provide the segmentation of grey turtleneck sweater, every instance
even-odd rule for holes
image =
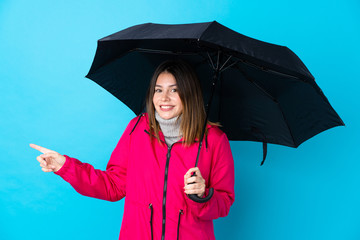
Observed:
[[[181,114],[180,116],[169,119],[165,119],[161,118],[159,114],[155,111],[155,117],[160,126],[162,132],[163,132],[165,139],[166,144],[169,146],[176,142],[182,138],[182,134],[180,131]]]

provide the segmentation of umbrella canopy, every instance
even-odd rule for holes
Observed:
[[[150,79],[156,67],[165,60],[175,58],[180,58],[191,64],[199,77],[202,87],[205,104],[209,101],[212,90],[212,82],[216,83],[209,117],[210,121],[219,122],[230,140],[247,140],[278,144],[297,148],[302,142],[327,129],[344,124],[316,83],[314,78],[299,58],[289,48],[260,41],[240,34],[214,21],[205,23],[169,25],[148,23],[134,26],[118,32],[99,40],[95,57],[90,70],[86,77],[94,81],[119,99],[137,114],[144,111],[146,93]]]

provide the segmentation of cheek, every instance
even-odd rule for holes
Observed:
[[[155,94],[154,93],[153,100],[152,100],[154,107],[156,104],[157,99]]]
[[[157,111],[156,99],[154,96],[152,103],[152,108]]]
[[[183,105],[181,100],[179,96],[177,100],[180,110],[182,111],[183,109]]]

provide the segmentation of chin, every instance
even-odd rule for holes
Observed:
[[[168,120],[174,117],[176,116],[174,116],[170,115],[172,116],[159,114],[161,118],[166,119],[164,120]]]

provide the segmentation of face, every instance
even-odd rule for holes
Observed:
[[[164,119],[170,119],[178,116],[182,113],[183,107],[182,103],[177,90],[177,85],[175,77],[171,73],[163,72],[158,77],[156,83],[155,90],[153,98],[153,103],[156,110],[160,117]]]

